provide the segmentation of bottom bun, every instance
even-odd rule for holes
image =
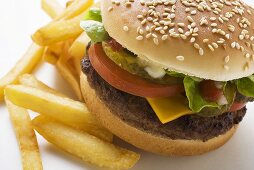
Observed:
[[[216,149],[220,147],[226,143],[233,135],[237,129],[237,125],[233,126],[229,131],[224,134],[214,138],[208,140],[204,142],[200,140],[173,140],[169,138],[158,136],[154,134],[148,133],[131,126],[122,120],[115,116],[110,110],[99,98],[96,94],[95,89],[91,88],[88,82],[85,74],[81,73],[81,88],[83,96],[88,108],[98,119],[102,124],[114,134],[125,141],[137,147],[146,151],[158,154],[173,156],[189,156],[202,154]]]

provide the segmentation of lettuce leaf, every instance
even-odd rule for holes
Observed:
[[[97,21],[89,20],[85,21],[81,21],[80,24],[81,28],[82,28],[86,31],[87,35],[91,38],[92,42],[95,43],[101,42],[106,40],[110,37],[109,36],[102,23]]]
[[[254,75],[250,75],[252,76],[247,77],[237,80],[236,81],[237,88],[239,92],[240,93],[245,96],[250,97],[254,97]]]
[[[171,75],[169,76],[176,77],[183,78],[186,76],[184,74],[173,71],[171,71],[165,70],[166,74]]]
[[[83,21],[84,20],[92,20],[100,22],[102,22],[101,10],[98,8],[90,8],[85,14]]]
[[[184,79],[184,86],[187,98],[188,98],[189,104],[190,109],[194,112],[200,112],[203,108],[207,107],[218,108],[220,107],[217,103],[213,102],[209,102],[204,99],[203,98],[200,93],[199,88],[199,81],[197,81],[191,77],[186,76]]]

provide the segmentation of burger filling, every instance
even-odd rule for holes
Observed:
[[[115,88],[128,94],[146,99],[163,124],[185,115],[194,114],[205,117],[208,117],[221,115],[226,112],[233,112],[244,108],[247,102],[252,101],[254,96],[254,75],[236,80],[225,82],[219,82],[210,80],[206,80],[186,75],[170,70],[162,68],[147,61],[144,56],[139,56],[134,54],[109,36],[102,23],[101,20],[100,10],[95,8],[88,11],[83,22],[82,20],[81,25],[91,39],[91,45],[88,56],[94,69],[105,81]],[[172,110],[178,115],[167,115],[167,111]],[[174,110],[177,106],[178,110]]]

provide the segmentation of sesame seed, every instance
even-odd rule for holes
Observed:
[[[184,56],[176,56],[176,59],[179,61],[184,61],[185,57],[184,59]]]
[[[161,39],[164,41],[168,39],[168,35],[163,35]]]
[[[155,45],[159,45],[159,41],[158,38],[153,38],[153,41]]]
[[[244,35],[240,34],[242,35],[239,35],[239,39],[242,40],[244,39]]]
[[[203,42],[205,43],[209,42],[209,39],[204,39]]]
[[[138,36],[137,35],[136,40],[140,41],[143,40],[143,36]]]
[[[191,43],[194,43],[196,39],[197,38],[192,37],[190,40]]]
[[[231,45],[232,48],[235,48],[236,46],[236,42],[233,42]]]
[[[124,31],[128,32],[129,30],[128,26],[124,26],[123,29]]]
[[[192,23],[194,22],[193,18],[191,16],[187,16],[188,21]]]
[[[212,44],[214,48],[218,48],[219,47],[217,43],[212,43]]]
[[[184,27],[186,25],[183,23],[178,23],[177,25],[180,27]]]
[[[194,10],[189,13],[192,15],[196,15],[198,13],[196,12],[198,11]]]
[[[225,37],[228,39],[230,39],[230,34],[226,34]]]
[[[199,53],[202,57],[204,55],[204,51],[201,47],[199,50]]]
[[[148,39],[152,36],[152,33],[148,33],[146,36],[147,40]]]
[[[226,56],[224,60],[226,64],[227,63],[228,63],[230,59],[230,58],[229,54],[228,56]]]
[[[200,48],[199,44],[195,43],[194,46],[197,50],[198,49]]]
[[[217,27],[217,23],[213,23],[212,22],[211,27]]]
[[[211,51],[213,52],[214,50],[213,46],[209,44],[208,46]]]

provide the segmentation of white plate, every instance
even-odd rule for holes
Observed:
[[[132,169],[135,170],[206,170],[249,170],[253,169],[254,151],[254,124],[254,105],[249,103],[247,115],[235,135],[228,143],[218,150],[201,156],[189,157],[182,157],[176,158],[159,156],[141,151],[121,142],[121,144],[142,154],[141,159],[137,165]],[[40,7],[40,0],[2,0],[0,4],[0,78],[9,70],[25,51],[31,42],[30,36],[36,29],[45,24],[50,20]],[[0,103],[0,170],[11,170],[22,169],[19,150],[12,127],[10,122],[8,113],[4,105]],[[97,168],[89,165],[79,160],[60,151],[50,144],[47,143],[43,138],[38,135],[38,139],[42,156],[43,164],[45,170],[76,170],[87,169],[91,170]],[[56,71],[54,67],[48,64],[44,64],[34,73],[43,81],[59,90],[72,96],[73,93]],[[254,5],[253,0],[245,0],[250,3]]]

